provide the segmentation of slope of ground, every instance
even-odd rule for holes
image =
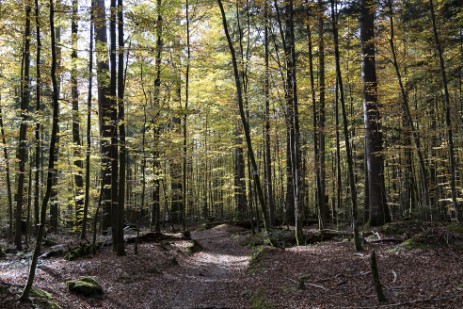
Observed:
[[[367,245],[364,252],[356,254],[350,241],[332,241],[319,244],[283,249],[266,249],[257,255],[257,248],[249,249],[238,244],[251,233],[247,230],[226,225],[221,225],[208,230],[192,232],[192,236],[204,249],[194,254],[188,253],[193,242],[186,240],[177,240],[140,244],[138,256],[133,254],[133,245],[127,246],[127,257],[115,257],[109,248],[102,248],[96,255],[68,262],[62,258],[51,258],[40,262],[35,286],[50,292],[53,296],[53,300],[63,308],[263,308],[460,308],[463,303],[463,264],[461,252],[449,246],[436,249],[422,249],[406,250],[391,242],[377,242]],[[0,308],[30,308],[31,304],[16,304],[12,292],[19,292],[27,277],[28,259],[10,258],[0,261]],[[69,293],[64,282],[81,276],[92,276],[98,280],[106,293],[100,298],[85,298]],[[380,305],[375,297],[369,263],[370,254],[373,249],[377,253],[380,276],[388,302]],[[249,265],[252,254],[256,257]]]

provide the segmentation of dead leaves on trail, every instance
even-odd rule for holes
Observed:
[[[127,245],[127,256],[117,257],[111,252],[111,248],[102,248],[96,255],[72,261],[57,257],[41,261],[34,286],[52,294],[53,300],[64,308],[201,308],[207,307],[244,308],[460,308],[463,303],[463,265],[461,252],[450,246],[428,249],[407,250],[391,242],[367,244],[365,252],[355,253],[351,241],[331,241],[312,245],[282,249],[264,249],[254,261],[248,263],[256,248],[240,246],[250,234],[248,230],[228,225],[220,225],[210,229],[191,233],[201,251],[190,250],[193,242],[185,239],[167,240],[139,244],[139,255],[133,254],[133,244]],[[0,308],[30,308],[30,304],[17,305],[14,293],[19,291],[25,281],[28,269],[28,260],[9,259],[0,261]],[[65,284],[66,280],[81,276],[91,276],[97,279],[104,291],[104,295],[98,298],[83,298],[69,292]],[[376,251],[380,278],[388,303],[377,303],[369,262],[371,249]]]

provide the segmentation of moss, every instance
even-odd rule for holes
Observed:
[[[424,243],[412,238],[413,239],[409,239],[401,243],[401,245],[403,248],[411,250],[416,249],[428,249],[434,247],[430,244]]]
[[[77,248],[70,250],[65,254],[64,258],[67,260],[72,261],[84,256],[88,255],[92,253],[93,253],[93,245],[91,244],[83,244]]]
[[[32,288],[30,294],[30,298],[32,302],[33,307],[36,308],[45,308],[56,309],[61,307],[57,304],[57,303],[53,301],[53,297],[52,294],[44,290],[36,288]]]
[[[195,240],[191,240],[190,242],[190,246],[189,247],[188,245],[187,252],[189,255],[193,255],[193,254],[202,250],[203,248],[201,244],[197,241]]]
[[[453,222],[447,225],[447,229],[451,232],[456,234],[460,234],[463,235],[463,223]]]
[[[252,309],[269,309],[273,308],[273,307],[270,302],[266,300],[257,292],[258,293],[253,293],[251,292],[249,297],[249,301]]]
[[[259,246],[254,248],[247,270],[247,272],[251,274],[255,274],[259,272],[261,268],[259,263],[272,255],[276,252],[280,250],[282,250],[273,247],[267,246]]]
[[[71,280],[66,282],[67,287],[70,291],[75,293],[84,295],[89,297],[102,295],[104,293],[102,288],[99,284],[94,278],[88,277],[83,277],[77,280]]]

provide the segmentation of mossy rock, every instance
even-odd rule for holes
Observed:
[[[88,255],[92,253],[93,253],[93,248],[94,248],[92,244],[83,244],[77,248],[70,250],[65,254],[64,258],[67,260],[72,261],[84,256]]]
[[[381,227],[381,231],[384,235],[389,236],[399,236],[404,239],[408,239],[415,235],[420,233],[432,227],[432,223],[415,220],[406,220],[404,221],[399,221],[388,223]]]
[[[187,249],[187,253],[190,255],[192,255],[197,252],[201,251],[203,248],[201,244],[197,241],[196,240],[192,240],[191,239],[190,244]]]
[[[102,288],[98,282],[94,279],[90,277],[83,277],[79,279],[67,281],[66,284],[69,290],[74,293],[82,295],[88,297],[100,296],[104,293]]]
[[[251,274],[255,274],[259,272],[261,268],[260,263],[261,262],[284,249],[272,247],[270,246],[260,246],[256,247],[252,254],[247,271],[247,272]]]
[[[272,246],[280,248],[284,248],[296,245],[296,241],[295,232],[291,230],[285,229],[274,229],[267,232],[267,236],[269,241]]]
[[[452,247],[456,249],[463,249],[463,235],[458,232],[460,227],[452,225],[447,226],[443,225],[433,225],[422,231],[423,232],[418,233],[402,243],[401,246],[407,249],[427,249],[431,248]]]
[[[36,308],[45,308],[56,309],[61,308],[57,303],[53,301],[53,297],[52,294],[44,290],[37,288],[32,288],[29,297],[32,302],[33,307]]]
[[[260,246],[270,246],[282,248],[290,246],[296,244],[294,231],[279,229],[275,229],[267,232],[258,233],[251,235],[243,240],[240,244],[243,246],[257,247]]]

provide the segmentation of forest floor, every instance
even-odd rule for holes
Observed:
[[[117,258],[108,247],[102,247],[96,254],[70,261],[57,257],[40,260],[34,286],[50,293],[52,298],[48,304],[19,303],[14,300],[25,282],[29,265],[28,255],[9,255],[0,261],[0,308],[51,308],[53,304],[58,308],[239,308],[461,308],[463,303],[463,266],[462,235],[435,226],[427,227],[427,238],[434,237],[439,246],[416,246],[413,250],[398,242],[415,234],[412,230],[408,236],[399,231],[394,236],[384,235],[382,229],[368,235],[363,252],[355,252],[351,241],[342,237],[304,246],[288,246],[284,250],[259,244],[248,229],[222,224],[209,229],[191,232],[192,241],[173,237],[159,242],[147,242],[139,244],[139,254],[135,256],[133,244],[127,245],[127,256]],[[100,283],[104,291],[103,296],[87,298],[68,292],[65,281],[91,275]],[[387,302],[378,303],[374,289],[370,265],[370,253],[376,251],[380,276]]]

